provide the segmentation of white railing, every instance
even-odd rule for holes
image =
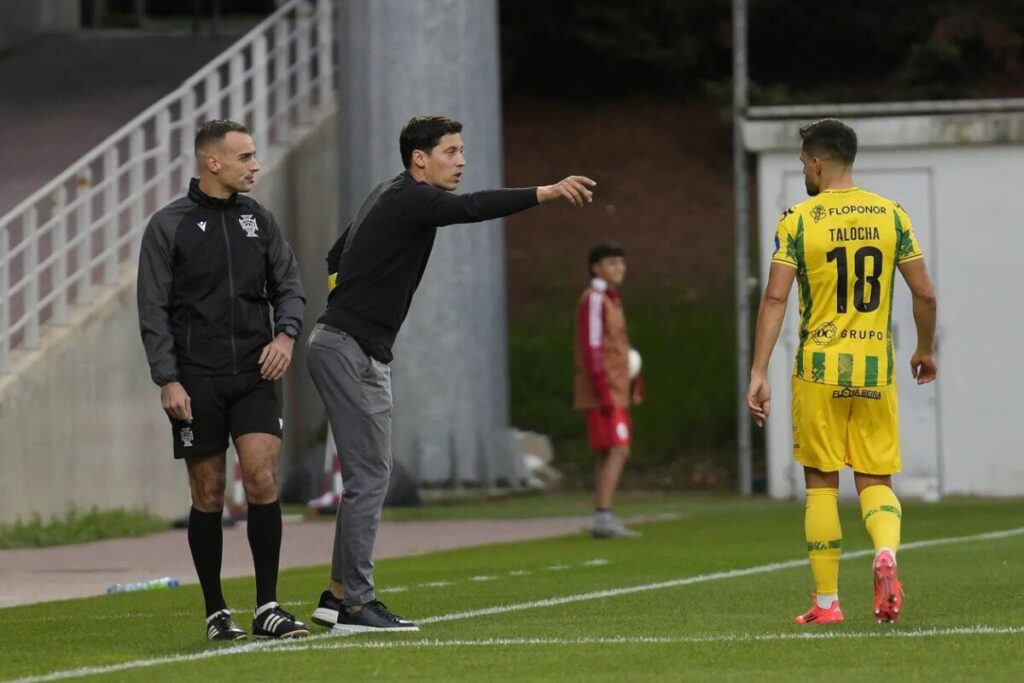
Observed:
[[[12,350],[39,348],[42,325],[63,325],[69,321],[69,305],[91,304],[93,284],[117,284],[126,265],[135,265],[147,218],[174,196],[183,194],[194,168],[192,141],[196,127],[203,121],[226,117],[244,123],[251,130],[260,157],[267,163],[275,148],[287,146],[295,129],[310,122],[312,110],[333,105],[332,0],[290,0],[233,46],[183,83],[180,88],[158,101],[0,219],[0,373],[9,372]]]

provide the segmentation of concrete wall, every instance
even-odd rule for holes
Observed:
[[[1024,361],[1016,347],[1024,332],[1018,296],[1022,280],[1017,262],[1024,240],[1014,196],[1024,175],[1024,113],[969,114],[846,119],[858,132],[860,147],[853,176],[858,185],[900,201],[910,215],[937,290],[939,309],[937,348],[939,372],[937,382],[919,388],[909,374],[909,358],[916,340],[908,290],[897,277],[893,323],[900,402],[900,424],[904,471],[894,482],[900,493],[929,499],[951,494],[1024,496],[1024,449],[1015,429],[1024,415],[1013,379],[1024,374]],[[799,163],[797,121],[761,121],[747,125],[747,147],[758,152],[761,276],[766,281],[777,218],[781,210],[806,197]],[[768,425],[769,493],[776,497],[792,497],[803,491],[801,470],[791,459],[789,381],[796,344],[796,293],[769,369],[776,409]],[[843,493],[853,495],[852,482],[843,481]]]
[[[61,33],[78,31],[80,24],[80,0],[3,0],[0,4],[0,54],[43,33]]]
[[[167,518],[186,514],[190,501],[184,467],[172,460],[170,427],[160,408],[159,389],[151,382],[138,332],[133,273],[126,276],[120,286],[103,288],[93,306],[76,310],[70,325],[47,333],[41,350],[19,356],[14,370],[0,381],[0,522],[62,516],[70,509],[145,507]]]

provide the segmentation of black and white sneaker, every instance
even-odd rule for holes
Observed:
[[[216,612],[207,618],[207,639],[210,641],[234,641],[246,639],[248,636],[236,623],[231,616],[229,610],[225,609]]]
[[[340,611],[337,623],[331,629],[336,632],[345,633],[400,631],[412,632],[419,631],[419,626],[414,622],[403,619],[393,613],[380,601],[375,600],[363,605],[361,610],[354,612],[344,609]]]
[[[313,612],[310,619],[315,623],[326,628],[331,628],[337,623],[339,612],[343,609],[341,599],[337,598],[328,590],[322,593],[317,607]]]
[[[265,605],[258,609],[252,624],[253,636],[260,638],[271,638],[282,639],[304,637],[309,635],[309,629],[305,624],[283,609],[276,602]]]

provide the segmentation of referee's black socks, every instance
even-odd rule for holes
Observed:
[[[203,512],[191,507],[188,528],[188,542],[205,601],[207,616],[227,607],[222,593],[220,576],[222,563],[223,543],[222,511]]]
[[[279,499],[267,504],[248,503],[247,526],[248,541],[252,552],[257,592],[257,607],[277,601],[276,592],[282,534],[282,515]]]

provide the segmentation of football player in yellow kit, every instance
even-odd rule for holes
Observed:
[[[760,305],[747,401],[755,420],[761,426],[771,413],[771,397],[766,375],[771,354],[778,338],[792,284],[797,281],[800,304],[799,342],[792,381],[793,457],[804,466],[807,491],[805,532],[816,591],[811,609],[794,620],[802,624],[838,623],[843,620],[838,597],[838,576],[842,539],[837,503],[839,471],[848,465],[853,469],[864,522],[877,553],[873,564],[875,590],[874,617],[887,623],[899,618],[903,596],[896,568],[896,554],[900,538],[901,506],[891,487],[892,475],[901,470],[891,322],[895,273],[899,271],[911,290],[918,345],[910,360],[912,374],[919,385],[935,380],[934,338],[937,299],[908,216],[898,203],[855,186],[851,172],[858,146],[855,132],[839,120],[826,119],[801,127],[801,160],[809,198],[787,210],[779,221],[768,284]]]

